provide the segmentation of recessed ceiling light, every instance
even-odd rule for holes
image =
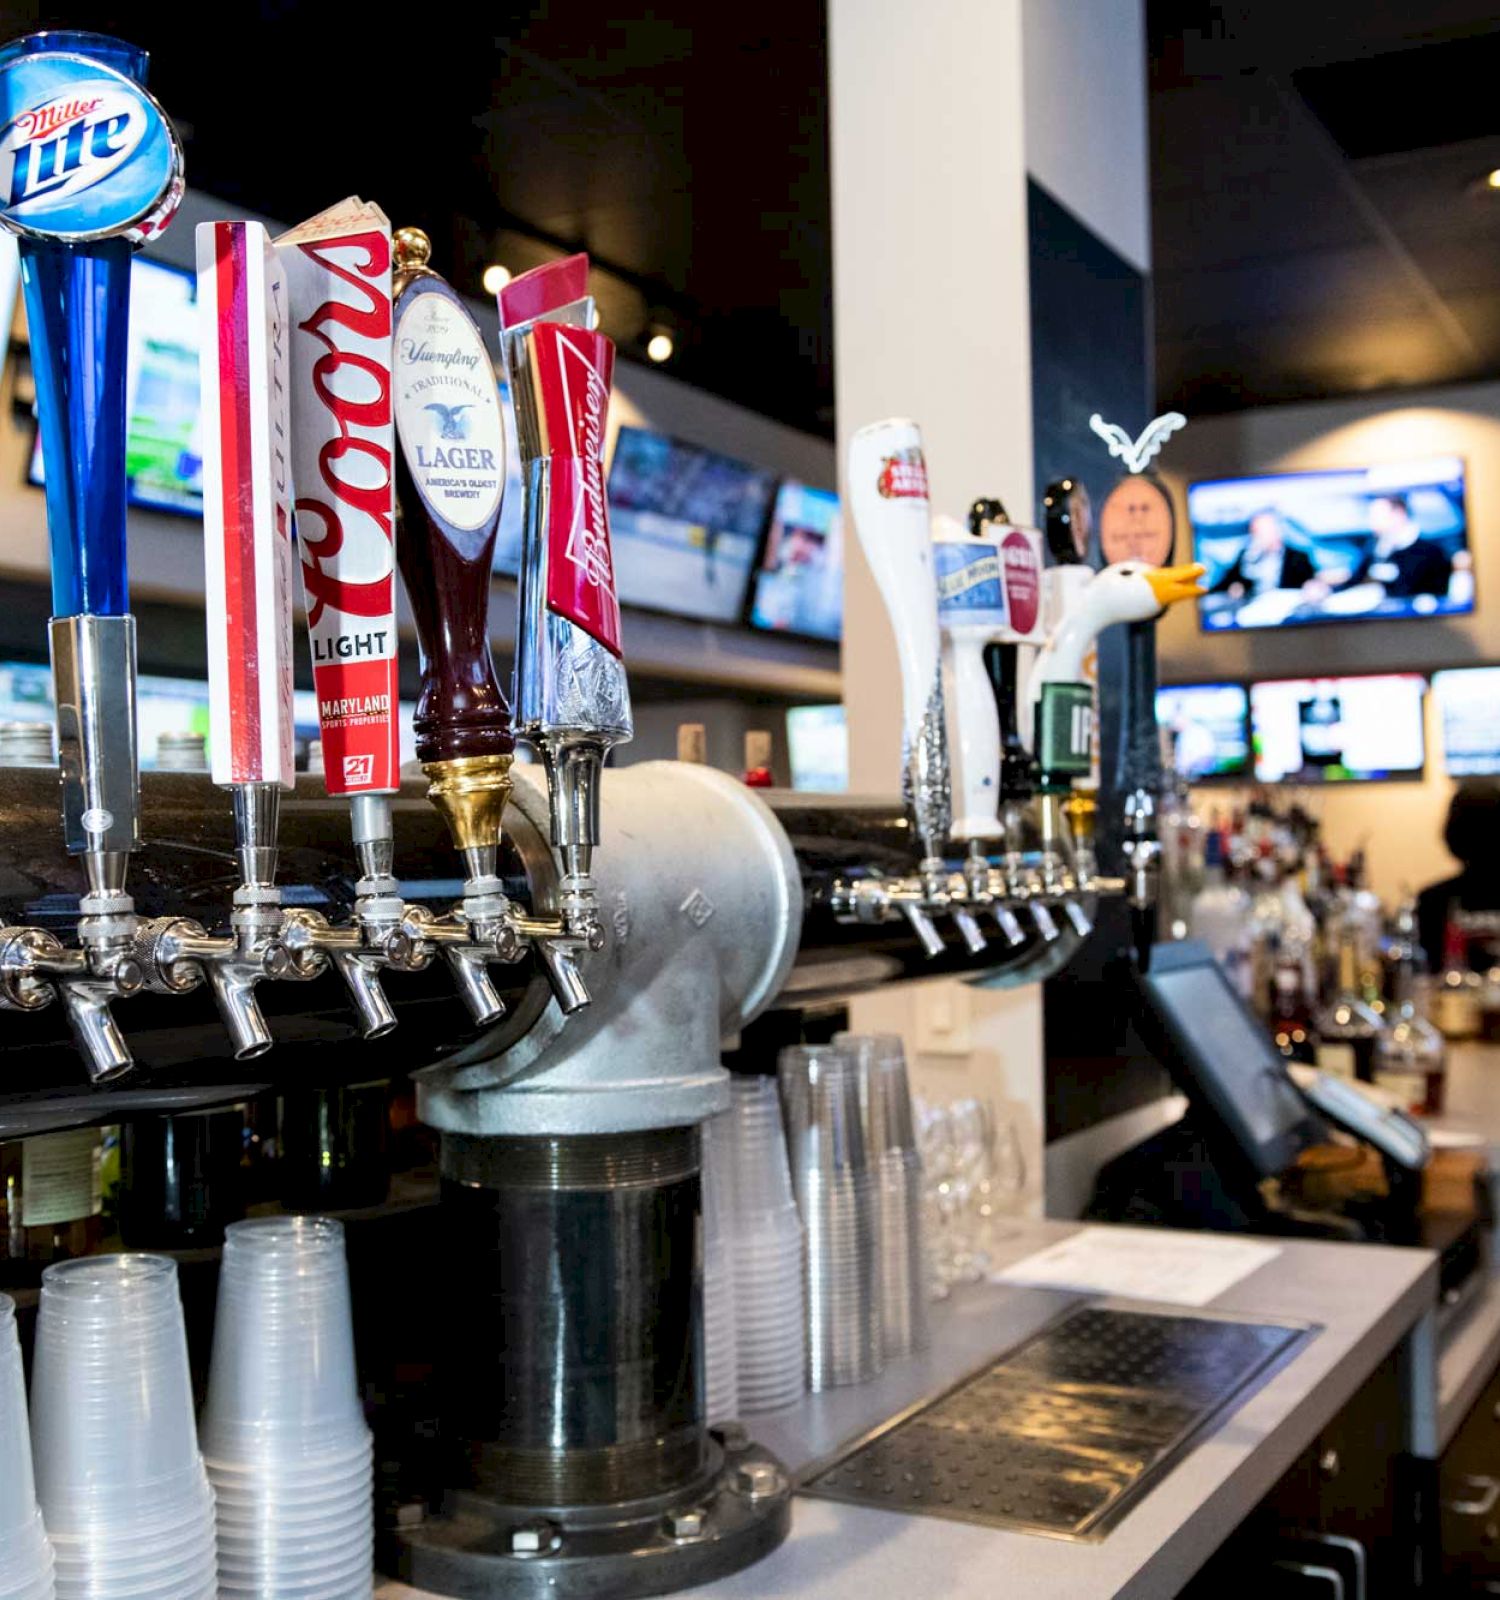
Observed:
[[[1486,176],[1484,181],[1487,187],[1492,190],[1500,190],[1500,167],[1490,171]]]
[[[648,342],[646,352],[650,360],[658,364],[663,363],[670,359],[674,351],[674,342],[670,334],[664,331],[654,333]]]
[[[482,280],[484,291],[490,295],[497,295],[512,280],[512,274],[508,268],[499,264],[491,264],[484,269]]]

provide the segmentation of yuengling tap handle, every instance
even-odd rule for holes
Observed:
[[[416,623],[422,664],[422,690],[415,719],[417,751],[431,782],[431,797],[442,810],[473,878],[493,878],[514,745],[509,706],[498,682],[487,637],[492,561],[506,478],[506,444],[495,369],[476,325],[451,286],[428,266],[431,244],[419,229],[402,227],[395,236],[393,383],[398,444],[395,483],[403,523],[398,560]]]

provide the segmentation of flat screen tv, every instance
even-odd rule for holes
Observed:
[[[1363,780],[1416,779],[1422,775],[1425,756],[1423,705],[1426,682],[1419,674],[1395,674],[1257,682],[1250,689],[1255,778],[1268,783],[1315,784]]]
[[[1444,769],[1452,777],[1500,774],[1500,666],[1437,671],[1432,680],[1440,721]]]
[[[744,615],[748,588],[777,483],[776,474],[660,434],[625,424],[619,429],[609,474],[608,491],[618,594],[626,604],[706,621],[737,624]]]
[[[1474,607],[1475,586],[1466,515],[1464,464],[1458,457],[1446,456],[1399,464],[1198,482],[1188,488],[1188,506],[1196,558],[1205,564],[1207,593],[1198,604],[1204,630],[1259,629],[1342,620],[1387,620],[1468,614]]]
[[[199,332],[194,273],[139,256],[132,262],[126,370],[126,473],[129,504],[140,508],[202,516],[203,499],[199,380]],[[28,481],[40,487],[46,479],[39,431],[29,463]]]
[[[786,479],[777,492],[771,524],[752,593],[750,621],[757,628],[790,633],[822,640],[837,641],[841,634],[843,573],[842,528],[837,495]]]
[[[1171,733],[1175,769],[1186,779],[1196,782],[1219,779],[1231,780],[1249,777],[1251,763],[1248,695],[1244,686],[1231,683],[1207,683],[1164,687],[1157,691],[1156,708],[1158,725]]]
[[[793,789],[840,794],[848,789],[848,734],[844,707],[840,704],[791,707],[786,714],[792,785]]]
[[[499,382],[502,420],[505,433],[507,473],[503,494],[502,508],[492,563],[492,571],[514,577],[519,570],[524,518],[524,491],[516,426],[508,382],[501,376]]]

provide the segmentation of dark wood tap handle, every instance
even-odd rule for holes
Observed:
[[[393,400],[398,436],[396,489],[401,518],[397,554],[418,634],[423,682],[415,720],[418,758],[426,762],[511,753],[514,747],[510,710],[496,675],[488,640],[488,610],[492,562],[506,478],[506,444],[495,371],[481,336],[456,292],[440,277],[426,269],[427,241],[416,229],[402,229],[396,236],[397,272],[394,301]]]

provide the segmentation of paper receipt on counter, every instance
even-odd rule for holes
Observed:
[[[1089,1227],[1046,1249],[1014,1263],[992,1275],[992,1281],[1078,1291],[1201,1308],[1281,1253],[1277,1246],[1259,1241],[1150,1228]]]

